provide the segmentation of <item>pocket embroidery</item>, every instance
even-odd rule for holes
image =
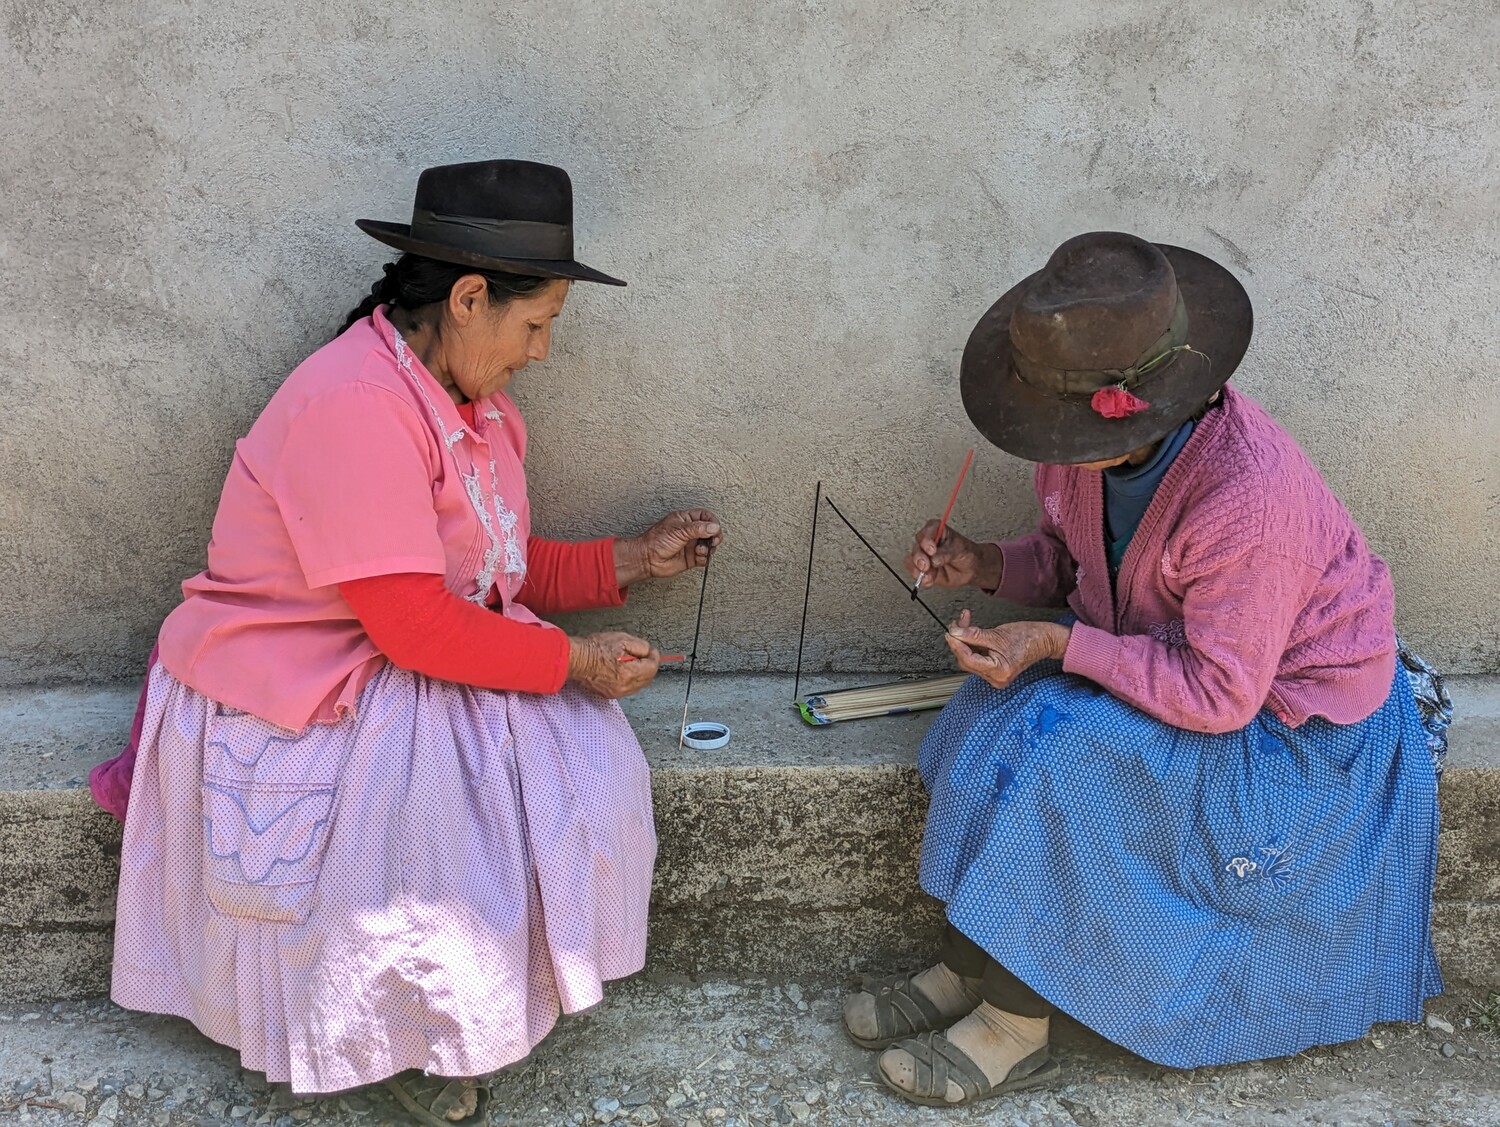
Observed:
[[[1233,857],[1225,866],[1225,871],[1232,873],[1242,881],[1259,875],[1257,879],[1268,879],[1276,888],[1286,888],[1293,876],[1292,861],[1284,847],[1272,843],[1254,850],[1262,859],[1258,862],[1246,856]]]
[[[338,778],[349,747],[351,726],[314,726],[300,735],[286,733],[248,715],[218,715],[210,725],[200,793],[204,840],[202,856],[204,890],[214,909],[229,916],[272,922],[302,922],[308,917],[332,826]]]
[[[1225,867],[1227,871],[1231,871],[1242,880],[1249,874],[1257,871],[1258,867],[1256,863],[1248,858],[1243,856],[1233,858]]]
[[[329,834],[335,792],[333,788],[301,789],[255,787],[205,779],[202,787],[204,843],[204,886],[213,907],[230,916],[276,922],[301,922],[307,919]]]
[[[289,882],[277,879],[279,868],[291,869],[306,860],[329,822],[334,791],[330,788],[289,794],[282,792],[258,792],[253,788],[232,789],[207,780],[203,785],[204,797],[205,846],[211,859],[235,870],[233,879],[253,886]],[[228,832],[216,838],[215,823],[222,829],[228,824]]]

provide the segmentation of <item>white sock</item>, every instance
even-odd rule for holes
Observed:
[[[940,962],[913,977],[913,988],[929,999],[944,1017],[952,1020],[970,1012],[980,1002],[976,990],[977,980],[964,979]],[[879,1035],[875,1014],[876,1001],[873,995],[861,991],[851,996],[846,1002],[844,1009],[844,1021],[851,1034],[863,1040],[875,1040]]]
[[[1031,1018],[1009,1013],[987,1003],[982,1003],[947,1030],[944,1036],[978,1065],[992,1086],[1003,1082],[1017,1063],[1049,1044],[1050,1017]],[[886,1077],[897,1087],[909,1092],[915,1091],[915,1061],[905,1050],[893,1047],[882,1054],[879,1064]],[[950,1079],[943,1097],[951,1104],[964,1098],[962,1088]]]

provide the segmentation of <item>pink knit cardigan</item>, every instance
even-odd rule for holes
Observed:
[[[1112,585],[1105,556],[1102,475],[1067,465],[1038,465],[1034,480],[1044,513],[1039,531],[1001,545],[1005,567],[996,596],[1030,606],[1070,606],[1077,616],[1063,669],[1093,680],[1119,698],[1173,726],[1212,734],[1242,729],[1265,707],[1291,727],[1319,715],[1341,725],[1363,720],[1379,708],[1390,693],[1395,667],[1394,597],[1389,571],[1295,441],[1254,401],[1226,387],[1223,402],[1204,416],[1166,475],[1129,545],[1116,583]]]

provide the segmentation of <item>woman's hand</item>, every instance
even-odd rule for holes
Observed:
[[[710,555],[723,541],[722,527],[716,515],[705,508],[670,512],[640,536],[616,541],[615,549],[617,581],[622,589],[646,578],[668,578],[693,568],[706,566]]]
[[[957,659],[960,668],[983,679],[997,689],[1004,689],[1020,674],[1038,662],[1049,659],[1062,660],[1071,635],[1069,628],[1053,623],[1030,621],[1005,624],[989,629],[972,627],[970,611],[965,610],[950,628],[945,640]]]
[[[594,634],[584,637],[570,637],[570,647],[568,679],[596,695],[610,699],[617,699],[634,694],[651,683],[658,671],[660,654],[649,642],[624,632],[615,631]]]
[[[905,567],[914,580],[925,574],[926,584],[946,588],[974,586],[991,593],[1000,585],[1003,563],[1000,551],[997,545],[972,541],[950,526],[945,529],[941,543],[935,540],[941,521],[928,521],[916,535],[913,546],[905,558]]]

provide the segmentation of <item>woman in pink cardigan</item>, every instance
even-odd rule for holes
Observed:
[[[1374,1022],[1419,1019],[1424,998],[1442,991],[1429,931],[1437,826],[1433,756],[1397,641],[1390,574],[1294,440],[1257,405],[1225,384],[1247,349],[1252,325],[1250,300],[1229,271],[1200,255],[1121,234],[1096,232],[1066,241],[1043,268],[1004,295],[976,326],[962,361],[963,402],[974,425],[999,448],[1034,462],[1043,520],[1034,534],[994,545],[924,526],[906,561],[914,576],[941,587],[970,587],[1024,606],[1070,608],[1067,618],[978,628],[965,610],[947,643],[973,677],[933,724],[918,761],[932,798],[921,863],[922,887],[945,903],[949,923],[938,962],[915,973],[866,982],[844,1010],[850,1036],[880,1053],[876,1076],[912,1102],[948,1107],[1051,1082],[1060,1070],[1048,1052],[1049,1017],[1057,1007],[1147,1059],[1179,1068],[1263,1058],[1358,1037]]]

